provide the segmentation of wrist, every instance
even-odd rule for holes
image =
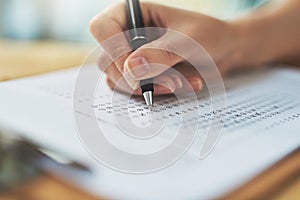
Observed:
[[[249,16],[243,17],[237,20],[230,21],[228,22],[234,31],[235,36],[236,38],[235,43],[234,54],[236,59],[235,61],[241,66],[258,66],[272,62],[276,62],[279,58],[283,56],[286,50],[282,37],[282,27],[278,26],[279,20],[277,15],[268,10],[268,8],[262,9],[255,11]]]
[[[230,23],[234,31],[235,38],[233,56],[236,65],[241,66],[254,66],[261,65],[268,62],[272,61],[273,53],[273,49],[269,49],[272,45],[269,44],[269,33],[266,33],[266,25],[264,22],[252,21],[248,21],[238,21]]]
[[[268,56],[264,53],[269,51],[264,48],[266,48],[261,31],[261,29],[258,24],[254,26],[248,22],[238,21],[229,22],[233,33],[231,39],[232,45],[232,49],[231,53],[228,58],[229,60],[228,62],[231,67],[244,67],[260,65],[268,60]]]
[[[215,60],[221,72],[221,73],[225,73],[229,71],[234,68],[241,66],[249,65],[249,52],[253,52],[251,50],[253,45],[249,41],[244,39],[248,37],[246,33],[248,32],[244,30],[244,27],[239,24],[232,22],[226,22],[225,20],[224,25],[221,29],[221,41],[218,46],[218,56]]]

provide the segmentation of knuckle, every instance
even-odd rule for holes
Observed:
[[[160,55],[164,58],[166,64],[170,66],[173,64],[176,58],[176,55],[172,52],[174,52],[175,46],[171,43],[164,42],[161,42],[157,43],[153,43],[149,45],[150,49],[151,47],[158,50]]]
[[[104,48],[107,53],[111,58],[111,59],[115,61],[116,60],[123,55],[131,51],[127,42],[123,36],[119,35],[112,37],[108,40],[105,41],[100,45]]]
[[[95,15],[90,21],[89,24],[89,29],[91,33],[94,33],[95,31],[96,17]]]
[[[160,52],[166,60],[167,65],[172,65],[172,64],[174,60],[174,54],[170,52],[167,50],[159,49]]]
[[[91,33],[95,36],[98,32],[99,28],[101,25],[101,20],[99,20],[99,19],[101,15],[102,14],[99,14],[95,16],[90,20],[89,25],[89,29]]]
[[[116,65],[116,66],[120,72],[123,72],[124,66],[125,60],[126,62],[127,55],[123,55],[121,56],[115,61]]]
[[[99,70],[106,71],[107,67],[108,69],[112,63],[112,61],[108,55],[106,54],[101,54],[99,58],[98,59],[98,63],[97,61],[98,67],[101,69]]]

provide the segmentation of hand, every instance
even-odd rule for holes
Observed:
[[[139,84],[139,80],[154,77],[156,83],[154,86],[155,95],[167,94],[172,93],[176,90],[176,92],[189,92],[187,88],[191,88],[195,91],[201,91],[203,83],[199,73],[195,73],[195,69],[184,61],[181,57],[172,53],[165,51],[151,48],[151,46],[160,47],[165,47],[180,42],[166,33],[159,38],[145,45],[133,52],[121,56],[105,70],[107,77],[108,84],[114,89],[127,93],[141,95],[141,90],[138,88]],[[142,3],[142,8],[146,27],[162,27],[178,31],[192,38],[202,45],[219,67],[221,73],[225,73],[229,69],[230,63],[228,60],[234,51],[236,38],[234,29],[229,23],[201,14],[149,3]],[[90,23],[90,30],[99,43],[102,43],[113,35],[120,33],[127,29],[127,24],[126,9],[124,4],[120,3],[95,16]],[[117,46],[111,48],[107,48],[110,54],[114,54],[123,48],[127,49],[130,48],[124,35],[124,40],[120,41]],[[172,66],[183,75],[189,83],[185,82],[175,73],[170,70]],[[101,56],[99,60],[100,69],[104,70],[101,66],[105,59],[105,56]],[[153,67],[148,63],[159,63],[166,67]]]

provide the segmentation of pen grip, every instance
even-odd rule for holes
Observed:
[[[150,91],[154,92],[153,83],[153,78],[148,78],[150,79],[141,80],[140,83],[142,91],[142,93],[149,91]]]

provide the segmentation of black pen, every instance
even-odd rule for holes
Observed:
[[[144,28],[144,22],[141,7],[139,1],[140,0],[126,0],[127,14],[128,22],[128,26],[130,38],[131,47],[133,51],[134,51],[140,47],[148,42],[146,35],[146,32]],[[147,106],[152,106],[153,104],[153,94],[154,90],[153,85],[153,80],[154,79],[150,78],[145,80],[141,80],[140,83],[142,91]]]

